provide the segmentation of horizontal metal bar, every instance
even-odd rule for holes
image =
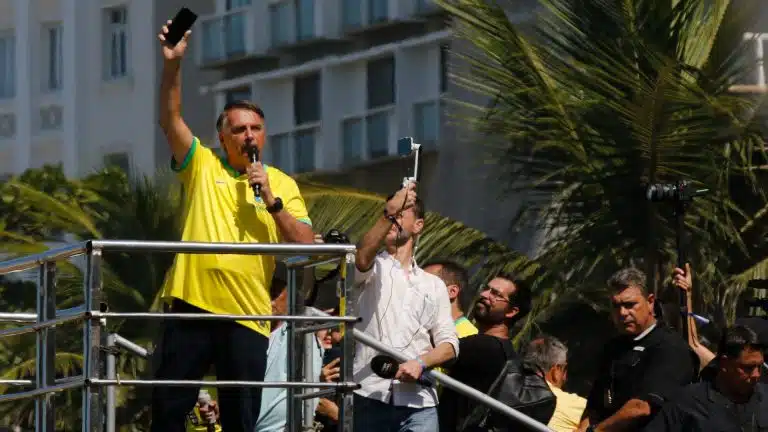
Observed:
[[[337,263],[342,261],[343,257],[334,257],[330,258],[324,257],[314,257],[298,256],[284,261],[287,268],[311,268],[326,264]]]
[[[321,398],[327,396],[335,396],[339,391],[331,389],[329,390],[323,390],[309,393],[301,395],[296,395],[295,398],[300,400],[304,400],[317,398]]]
[[[0,379],[0,385],[17,386],[34,386],[36,383],[32,380],[16,380]],[[73,382],[78,382],[82,383],[83,377],[82,375],[77,375],[79,376],[66,377],[55,380],[56,384],[59,384]]]
[[[32,323],[37,322],[38,317],[36,313],[0,313],[0,323],[21,323],[30,322]],[[68,316],[85,312],[84,304],[76,307],[59,310],[57,310],[56,315],[58,317]]]
[[[0,262],[0,275],[32,269],[40,265],[45,262],[53,261],[70,258],[75,256],[84,254],[87,250],[87,242],[80,242],[49,250],[40,253]]]
[[[116,385],[125,386],[156,387],[224,387],[272,388],[326,388],[350,390],[355,390],[360,388],[359,384],[352,382],[281,382],[220,381],[184,380],[123,380],[91,379],[88,384],[98,386],[112,386]]]
[[[444,386],[499,412],[535,431],[548,432],[552,432],[547,426],[527,416],[497,400],[449,376],[434,370],[428,370],[424,372],[428,377],[433,378]],[[375,349],[380,352],[388,355],[402,362],[410,360],[400,352],[386,345],[364,332],[358,329],[352,329],[353,336],[357,341]],[[307,309],[307,312],[315,315],[328,317],[329,315],[316,309]]]
[[[26,399],[57,392],[84,386],[85,380],[81,377],[80,379],[67,382],[48,387],[37,389],[21,392],[0,395],[0,403]]]
[[[92,240],[88,242],[93,248],[108,251],[139,252],[199,253],[233,254],[272,255],[284,255],[288,256],[303,255],[317,256],[322,255],[338,255],[356,252],[355,244],[294,244],[290,243],[280,244],[258,243],[214,243],[171,241],[146,241],[124,240]]]
[[[148,358],[149,354],[148,350],[127,339],[123,337],[118,334],[113,334],[116,346],[120,347],[128,351],[133,354],[145,359]]]
[[[106,312],[94,311],[90,313],[92,318],[121,318],[144,319],[176,319],[199,320],[224,320],[247,321],[279,321],[310,322],[324,321],[343,322],[358,322],[361,318],[346,316],[342,317],[330,316],[321,318],[317,316],[296,316],[262,315],[264,316],[252,315],[218,314],[206,313],[152,313]]]
[[[339,323],[335,322],[330,322],[332,323],[328,323],[316,325],[301,327],[295,328],[295,332],[300,334],[307,333],[313,333],[317,331],[327,329],[339,327]]]
[[[0,330],[0,338],[20,335],[35,332],[41,329],[55,326],[74,321],[83,320],[86,315],[85,311],[66,316],[58,317],[53,319],[20,327],[2,330]]]

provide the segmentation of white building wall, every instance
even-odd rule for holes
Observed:
[[[153,174],[159,165],[166,166],[168,161],[156,161],[157,129],[157,83],[159,71],[156,10],[160,7],[167,8],[160,0],[0,0],[0,38],[11,33],[15,38],[15,52],[11,64],[14,74],[14,97],[0,97],[0,176],[22,172],[27,168],[62,162],[66,174],[73,176],[86,175],[104,166],[106,154],[126,153],[133,174]],[[127,11],[127,74],[115,79],[105,78],[105,62],[109,62],[107,46],[109,42],[107,8],[125,7]],[[49,60],[49,43],[48,26],[61,25],[59,60],[60,85],[53,90],[48,89]],[[190,0],[193,8],[205,13],[213,9],[214,0]],[[0,56],[0,67],[9,67],[8,63]]]

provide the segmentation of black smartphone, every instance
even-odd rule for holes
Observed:
[[[166,44],[171,47],[175,47],[185,34],[194,24],[198,17],[194,12],[184,6],[172,20],[171,24],[168,27],[168,32],[166,35]]]

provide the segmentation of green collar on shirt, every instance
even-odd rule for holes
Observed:
[[[464,321],[468,321],[468,319],[464,316],[463,315],[461,316],[455,320],[454,325],[456,326],[460,324],[460,323]]]
[[[245,175],[246,174],[242,174],[232,167],[229,163],[225,154],[224,156],[220,156],[220,160],[222,164],[229,174],[234,178],[238,178]],[[268,168],[267,164],[263,163],[262,163],[265,170]]]

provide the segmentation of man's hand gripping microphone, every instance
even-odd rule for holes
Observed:
[[[254,164],[259,161],[259,150],[256,146],[252,145],[248,145],[247,150],[249,158],[251,164]],[[260,190],[261,186],[258,184],[253,184],[252,186],[254,193],[255,198],[260,198]]]

